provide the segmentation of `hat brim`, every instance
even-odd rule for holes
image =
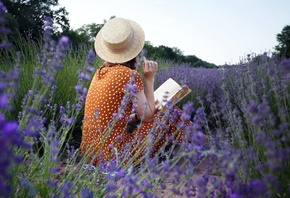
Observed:
[[[112,63],[124,63],[131,60],[137,56],[142,50],[144,46],[145,40],[145,35],[143,30],[140,25],[133,21],[126,19],[130,24],[134,32],[133,38],[126,50],[118,51],[113,51],[111,50],[104,44],[102,34],[102,30],[100,30],[95,39],[95,43],[94,44],[95,50],[98,56],[105,61]]]

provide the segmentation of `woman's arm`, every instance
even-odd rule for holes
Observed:
[[[144,74],[144,89],[136,93],[138,99],[137,102],[137,110],[136,110],[138,115],[143,117],[143,121],[148,122],[152,120],[156,111],[155,105],[156,103],[154,97],[154,78],[156,73],[158,69],[158,65],[157,62],[147,60],[144,56],[143,58],[143,62],[142,66]]]

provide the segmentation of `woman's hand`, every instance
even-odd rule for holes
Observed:
[[[145,81],[146,80],[154,80],[155,75],[157,72],[158,68],[158,64],[157,62],[148,60],[144,57],[143,58],[143,62],[142,66],[144,74]]]

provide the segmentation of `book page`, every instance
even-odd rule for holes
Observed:
[[[154,91],[154,96],[155,100],[158,100],[158,104],[155,106],[161,106],[165,105],[167,101],[173,97],[182,87],[175,81],[171,78],[170,78],[167,80],[159,87]],[[165,99],[164,96],[166,96],[166,100],[166,101],[165,101],[162,101]]]

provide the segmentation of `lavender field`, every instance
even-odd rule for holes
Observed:
[[[127,164],[121,163],[128,160],[125,154],[116,154],[119,158],[95,167],[87,163],[88,156],[80,153],[79,149],[85,97],[92,76],[101,63],[92,49],[85,49],[76,52],[70,49],[69,38],[64,36],[57,42],[52,40],[52,21],[47,17],[42,43],[19,43],[14,47],[6,40],[9,30],[5,23],[5,6],[0,2],[0,125],[0,197],[139,197],[228,197],[232,198],[249,197],[290,197],[290,59],[282,59],[269,53],[257,55],[250,54],[238,64],[221,66],[217,69],[194,68],[186,64],[177,64],[159,60],[160,70],[156,77],[156,87],[170,77],[181,83],[187,83],[193,92],[177,105],[183,110],[182,120],[191,120],[193,124],[186,128],[186,135],[190,142],[182,143],[175,143],[170,147],[165,147],[153,158],[149,156],[152,140],[148,135],[148,151],[144,158],[144,163],[137,167],[132,164],[133,158]],[[201,134],[206,134],[209,139],[209,146],[204,146]],[[165,111],[163,123],[173,119]]]

